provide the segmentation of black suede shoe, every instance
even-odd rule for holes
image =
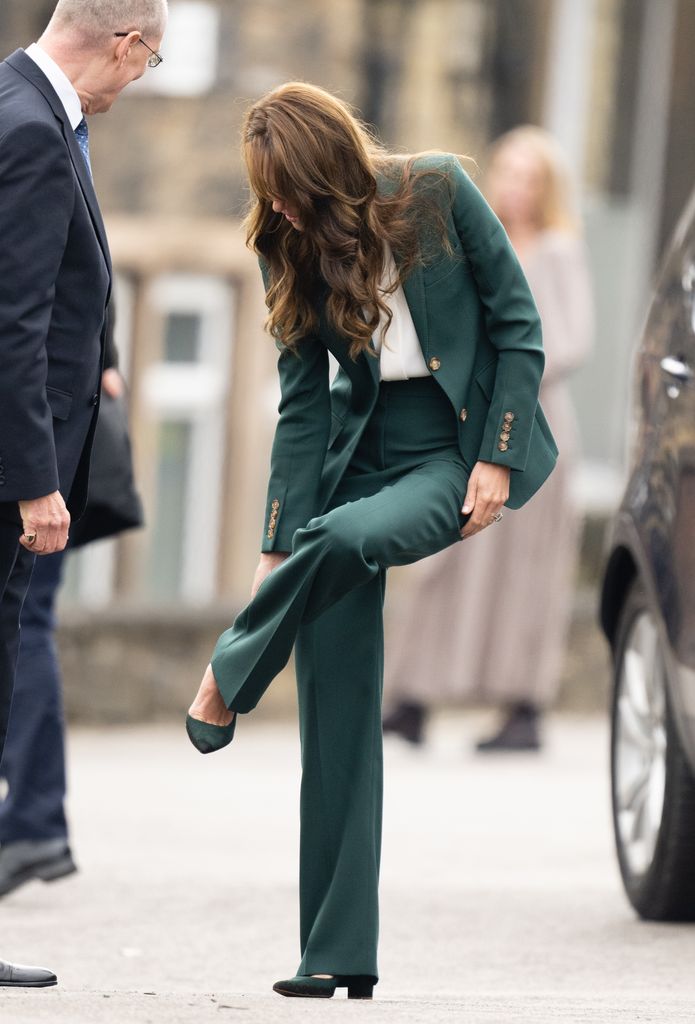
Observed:
[[[371,977],[358,975],[352,976],[337,975],[332,977],[324,978],[312,976],[295,976],[294,978],[278,982],[273,985],[273,990],[279,994],[290,997],[331,998],[338,987],[347,987],[347,993],[348,999],[372,999],[374,983]]]
[[[17,965],[0,961],[0,987],[19,987],[34,988],[56,986],[57,978],[54,973],[45,968]]]
[[[40,879],[48,883],[67,876],[77,871],[67,840],[61,838],[46,840],[22,840],[0,845],[0,897],[6,895],[31,880]]]
[[[230,724],[226,726],[219,726],[196,719],[187,714],[186,719],[186,731],[191,742],[200,753],[207,754],[221,749],[232,742],[238,716],[236,712]]]
[[[424,727],[427,711],[424,705],[414,702],[402,701],[390,713],[383,718],[382,725],[384,733],[394,733],[410,743],[416,745],[422,744],[424,739]]]
[[[541,746],[539,731],[540,713],[537,707],[529,702],[520,702],[512,706],[504,723],[498,733],[488,739],[480,741],[476,744],[476,751],[484,753],[496,752],[535,751],[540,750]]]

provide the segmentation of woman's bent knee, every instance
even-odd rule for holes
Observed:
[[[342,562],[356,557],[361,558],[362,543],[357,531],[350,527],[347,516],[341,516],[338,511],[332,511],[323,515],[310,520],[305,529],[297,531],[295,535],[295,550],[301,546],[308,544],[319,548],[324,552],[324,556],[332,561]]]

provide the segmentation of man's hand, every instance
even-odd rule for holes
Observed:
[[[510,468],[487,462],[477,462],[471,474],[466,495],[462,509],[463,514],[471,513],[470,518],[461,531],[461,535],[465,539],[481,531],[494,522],[496,517],[501,511],[509,496]]]
[[[254,598],[261,584],[269,574],[289,556],[289,552],[271,552],[262,554],[253,581],[251,594],[251,598]]]
[[[109,396],[115,399],[119,398],[123,394],[124,388],[123,379],[118,371],[114,368],[109,368],[104,371],[102,377],[102,388]]]
[[[38,555],[48,555],[64,550],[67,544],[70,521],[70,515],[60,492],[56,491],[50,495],[36,499],[18,502],[24,530],[19,542],[28,550]]]

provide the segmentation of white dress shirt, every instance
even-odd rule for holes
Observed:
[[[44,74],[57,94],[65,110],[72,128],[73,132],[83,119],[81,101],[73,85],[60,67],[37,43],[33,43],[25,51],[26,55],[32,59]]]
[[[379,324],[373,338],[374,347],[379,356],[381,380],[405,380],[430,376],[426,364],[402,285],[399,284],[396,290],[390,294],[383,295],[384,302],[392,313],[391,325],[384,335],[386,316],[382,313]],[[387,244],[384,267],[380,288],[382,293],[397,276],[397,268],[390,248]]]

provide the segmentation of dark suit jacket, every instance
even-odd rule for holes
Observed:
[[[74,518],[80,514],[86,499],[89,456],[99,402],[106,310],[111,284],[111,263],[103,224],[91,179],[65,110],[43,72],[21,49],[0,64],[0,515],[17,517],[17,501],[40,497],[60,489]]]
[[[427,366],[449,399],[458,421],[459,448],[469,470],[479,459],[511,467],[509,507],[518,508],[532,496],[554,468],[557,447],[537,400],[544,366],[540,319],[523,273],[503,227],[455,156],[440,155],[421,158],[415,166],[439,172],[420,180],[435,198],[446,223],[452,254],[440,246],[432,252],[431,239],[437,235],[432,218],[418,216],[418,230],[426,261],[402,283]],[[298,356],[280,347],[279,368],[282,395],[273,447],[262,550],[290,551],[294,532],[323,510],[347,466],[375,402],[379,383],[379,360],[362,353],[356,361],[348,357],[348,342],[331,327],[325,315],[325,302],[319,301],[319,325],[316,335],[300,341]],[[330,388],[328,381],[329,350],[341,366]],[[393,187],[384,179],[379,189]]]

